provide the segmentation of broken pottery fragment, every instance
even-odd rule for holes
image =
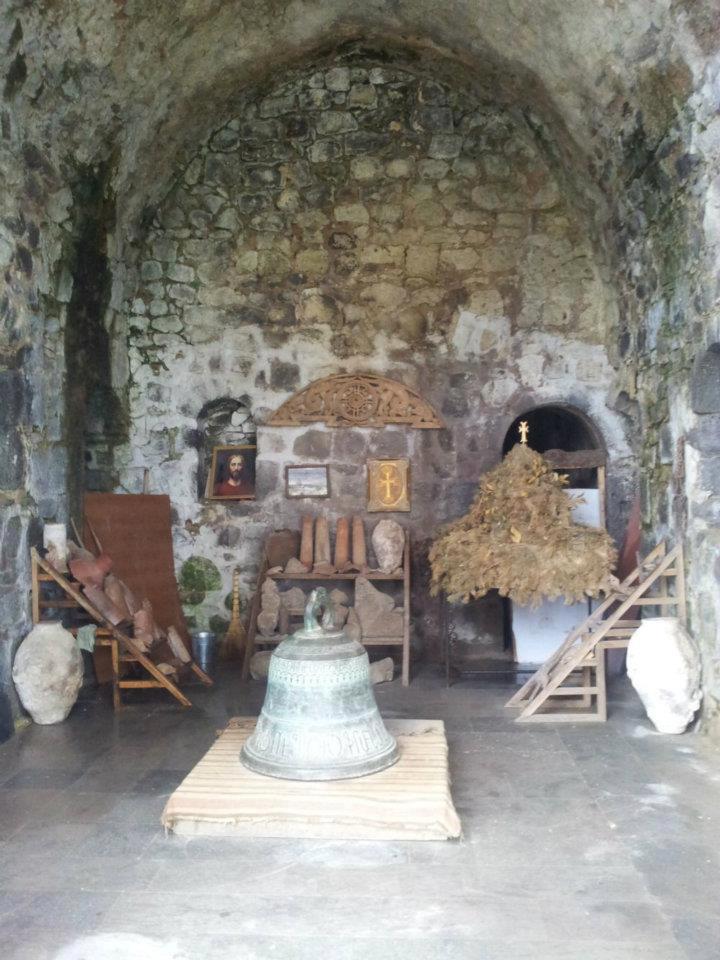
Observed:
[[[302,516],[301,539],[299,560],[308,570],[312,567],[313,561],[313,529],[314,521],[312,516]]]
[[[397,521],[390,519],[383,519],[378,522],[373,531],[371,540],[379,568],[381,572],[388,574],[402,565],[405,542],[405,531]]]
[[[672,617],[645,618],[630,639],[627,652],[627,673],[643,704],[648,716],[659,732],[670,734],[682,734],[693,719],[701,701],[701,660],[696,644],[679,621]]]
[[[105,577],[109,572],[112,566],[112,561],[107,554],[103,554],[90,560],[83,558],[74,558],[69,560],[69,566],[73,577],[85,586],[91,586],[102,588]]]
[[[349,562],[350,556],[350,520],[346,517],[340,517],[336,522],[335,558],[334,563],[336,569],[342,571]]]
[[[108,621],[115,626],[127,618],[123,602],[123,609],[118,608],[104,590],[98,587],[91,585],[84,585],[83,591],[89,601],[102,616]]]
[[[310,572],[310,567],[306,565],[296,558],[292,558],[286,563],[284,572],[287,574],[301,574]]]
[[[142,602],[142,610],[146,612],[149,617],[152,631],[153,641],[155,643],[159,642],[165,638],[165,632],[156,621],[152,605],[148,598],[144,598]]]
[[[352,564],[358,570],[362,570],[366,568],[367,564],[367,552],[364,528],[363,522],[361,517],[355,516],[352,520]]]
[[[130,609],[127,602],[128,591],[124,583],[118,578],[112,574],[108,574],[105,579],[103,589],[105,594],[110,600],[121,614],[123,622],[131,620],[135,609]]]
[[[154,634],[154,624],[152,616],[143,606],[133,615],[133,637],[137,646],[140,648],[141,652],[148,652],[152,647],[155,641]]]
[[[83,680],[83,661],[76,639],[57,622],[44,622],[36,625],[19,647],[13,665],[12,675],[21,703],[37,724],[50,724],[60,722],[66,718],[76,701]]]
[[[190,663],[192,659],[183,640],[175,627],[171,625],[167,631],[167,641],[175,657],[185,664]]]
[[[331,561],[331,550],[330,543],[329,524],[327,518],[323,517],[318,517],[315,523],[315,540],[313,572],[323,574],[329,574],[334,572],[335,568]]]
[[[157,669],[172,681],[177,681],[179,678],[178,669],[173,665],[166,662],[156,663]]]

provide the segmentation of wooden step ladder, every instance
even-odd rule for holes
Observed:
[[[631,636],[641,623],[640,619],[627,619],[628,613],[636,607],[657,607],[662,612],[672,607],[683,624],[686,619],[686,607],[683,553],[680,545],[667,552],[665,543],[661,542],[605,599],[581,624],[572,631],[560,646],[514,695],[507,703],[507,707],[522,708],[515,722],[594,722],[607,720],[607,698],[605,656],[607,649],[627,648]],[[566,709],[557,709],[561,703]]]
[[[113,702],[116,711],[122,707],[121,689],[164,688],[185,707],[192,706],[191,702],[171,679],[163,674],[152,660],[141,651],[134,640],[107,620],[80,590],[76,584],[72,583],[32,548],[31,552],[32,574],[32,615],[34,623],[42,622],[44,609],[80,609],[96,627],[96,645],[111,647]],[[128,679],[123,676],[123,666],[132,663],[139,665],[146,675],[139,679]],[[66,594],[64,599],[43,596],[42,584],[53,582]],[[213,681],[193,660],[189,665],[203,684],[212,685]]]

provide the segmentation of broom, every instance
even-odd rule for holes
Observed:
[[[232,606],[231,619],[227,630],[221,642],[220,657],[224,660],[231,660],[239,657],[246,641],[246,633],[240,618],[240,603],[239,572],[236,568],[233,573],[232,588]]]

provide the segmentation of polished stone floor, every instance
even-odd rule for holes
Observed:
[[[65,724],[51,727],[30,726],[0,748],[0,956],[5,960],[259,960],[270,958],[348,960],[702,960],[720,958],[720,757],[701,736],[663,737],[653,733],[625,680],[614,681],[611,719],[606,725],[516,725],[501,706],[513,688],[509,682],[466,680],[447,690],[438,672],[426,667],[406,690],[397,681],[376,689],[385,716],[442,718],[447,724],[455,800],[463,822],[463,839],[444,843],[181,839],[164,835],[158,821],[167,796],[212,743],[216,731],[231,716],[258,711],[264,689],[260,684],[241,684],[233,673],[222,676],[214,689],[191,688],[196,707],[186,712],[153,690],[115,717],[104,698],[83,699]]]

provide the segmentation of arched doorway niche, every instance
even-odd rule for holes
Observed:
[[[572,495],[581,494],[584,501],[574,512],[577,521],[606,527],[605,480],[607,452],[603,436],[591,418],[570,404],[547,403],[527,409],[513,419],[504,437],[502,452],[503,457],[524,437],[531,448],[541,454],[560,472],[568,476],[568,492]],[[584,619],[591,608],[587,602],[566,606],[562,600],[546,601],[534,610],[519,607],[506,600],[503,605],[506,648],[511,648],[513,660],[522,664],[540,664],[556,648],[566,634]]]
[[[577,489],[602,489],[604,501],[605,471],[607,452],[603,436],[594,421],[579,409],[569,404],[559,403],[548,403],[529,408],[514,418],[505,434],[502,449],[503,458],[521,438],[521,424],[527,424],[527,442],[531,448],[544,455],[556,466],[568,475],[568,486]],[[604,518],[605,508],[602,502],[602,512]]]

